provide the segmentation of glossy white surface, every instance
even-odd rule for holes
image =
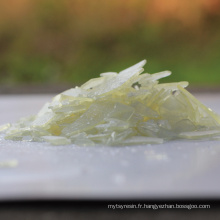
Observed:
[[[123,147],[109,147],[105,146],[99,147],[57,146],[51,146],[45,143],[20,142],[6,141],[0,136],[0,200],[15,199],[46,199],[51,198],[74,199],[124,199],[126,198],[131,199],[135,198],[139,199],[174,198],[220,198],[220,140],[204,141],[173,141],[158,145],[135,146]],[[23,116],[37,113],[41,106],[53,96],[47,95],[28,96],[0,96],[0,106],[1,110],[0,123],[12,122]],[[220,114],[220,94],[205,95],[195,95],[198,99]],[[10,168],[10,161],[15,163]]]

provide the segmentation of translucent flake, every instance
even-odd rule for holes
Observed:
[[[155,86],[155,88],[160,89],[164,88],[170,90],[174,90],[172,91],[177,90],[178,90],[178,86],[180,86],[184,88],[188,86],[189,84],[188,82],[184,81],[183,82],[173,83],[169,83],[159,84]]]
[[[47,142],[53,145],[67,145],[71,144],[71,140],[67,139],[66,137],[58,136],[43,136],[42,138]]]
[[[162,144],[164,142],[163,139],[159,138],[150,137],[136,136],[134,137],[130,137],[132,138],[127,139],[121,143],[125,144],[123,145],[141,145],[145,144],[143,145],[150,144]]]
[[[194,139],[207,138],[211,138],[209,137],[220,135],[220,130],[209,130],[207,131],[197,131],[187,132],[183,132],[179,134],[179,137],[189,139]]]
[[[0,126],[0,132],[2,132],[6,130],[11,126],[10,123],[6,123],[8,124],[4,124]]]
[[[97,133],[99,134],[95,134],[91,135],[93,134],[88,135],[88,139],[89,139],[94,142],[99,143],[106,144],[106,139],[107,141],[110,137],[111,133]]]
[[[38,113],[38,116],[41,116],[47,113],[51,113],[52,111],[53,110],[49,109],[50,103],[48,102],[46,103],[45,104]]]
[[[195,125],[191,120],[187,119],[183,119],[177,122],[173,125],[173,129],[174,129],[176,133],[187,132],[187,131],[189,132],[194,131],[196,130],[196,126]]]
[[[0,161],[0,168],[13,168],[18,166],[18,160],[14,159],[10,159],[12,160],[6,160]]]
[[[135,112],[140,115],[144,117],[146,118],[143,120],[147,120],[149,118],[158,118],[159,116],[159,114],[155,111],[142,103],[137,101],[133,102],[132,102],[131,106],[135,108]]]
[[[125,75],[126,76],[128,72],[132,72],[143,67],[146,63],[148,61],[144,60],[142,61],[141,61],[138,63],[120,72],[119,71],[119,75]]]
[[[187,96],[190,101],[193,102],[194,102],[195,105],[198,105],[199,109],[200,108],[208,114],[206,115],[208,115],[215,120],[217,125],[220,125],[220,116],[215,113],[209,108],[204,105],[200,102],[191,94],[186,90],[180,86],[178,86],[179,90],[186,96]]]
[[[107,77],[105,76],[110,77],[108,76],[112,77],[117,76],[117,73],[115,72],[104,72],[106,73],[101,73],[100,76],[103,77]]]
[[[127,121],[123,121],[118,119],[112,118],[108,118],[104,120],[106,121],[106,123],[100,124],[96,126],[95,125],[95,130],[96,128],[98,132],[108,132],[117,131],[121,131],[125,130],[129,128],[129,122]]]
[[[52,113],[48,113],[48,112],[46,113],[42,115],[41,115],[34,120],[32,124],[33,127],[39,127],[48,125],[52,120],[54,118],[54,114]]]
[[[112,132],[110,137],[107,141],[107,144],[112,145],[119,145],[125,140],[130,137],[135,136],[137,133],[134,129],[130,128],[128,129],[127,129],[121,132]]]
[[[152,73],[149,77],[148,75],[150,81],[156,81],[157,80],[168,76],[172,74],[171,73],[170,71],[162,71],[164,72],[160,72],[153,74]]]
[[[86,95],[86,92],[83,88],[75,87],[76,88],[72,88],[61,93],[63,95],[68,96],[77,97],[81,96]]]
[[[89,97],[92,97],[101,95],[106,93],[113,92],[114,90],[119,88],[124,84],[130,80],[134,77],[139,75],[143,70],[141,67],[147,62],[144,60],[137,64],[123,71],[122,71],[114,77],[110,79],[104,83],[99,85],[99,86],[90,92]]]
[[[100,101],[102,102],[98,102],[91,105],[88,110],[84,113],[75,121],[71,124],[66,126],[62,131],[62,133],[68,136],[70,136],[74,134],[79,133],[83,131],[86,131],[103,122],[105,117],[109,115],[109,109],[111,112],[114,108],[114,104],[110,103],[106,101]]]
[[[105,78],[101,77],[102,78],[97,78],[91,79],[87,82],[81,86],[82,88],[87,90],[92,89],[93,89],[98,86],[103,84],[103,83],[105,80]]]
[[[89,139],[75,139],[77,140],[73,141],[74,144],[80,146],[91,146],[95,145],[95,143]]]

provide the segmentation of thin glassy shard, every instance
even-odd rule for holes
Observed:
[[[77,87],[70,89],[63,92],[62,91],[62,95],[76,97],[78,97],[86,95],[86,91],[82,88]]]
[[[50,103],[48,102],[44,104],[44,105],[38,113],[37,116],[42,116],[48,113],[52,113],[52,111],[53,110],[49,109]]]
[[[160,89],[164,88],[168,90],[174,90],[172,91],[178,90],[178,86],[180,86],[184,88],[188,86],[189,84],[188,82],[182,81],[184,82],[173,83],[169,83],[159,84],[155,86],[155,88]]]
[[[71,140],[68,139],[64,137],[60,136],[43,136],[42,138],[47,142],[53,145],[67,145],[71,144]]]
[[[156,81],[157,80],[168,76],[172,74],[171,73],[170,71],[164,71],[162,72],[161,72],[150,75],[149,80],[152,81]]]
[[[10,123],[6,123],[8,124],[4,124],[0,126],[0,132],[2,132],[6,130],[11,126]]]
[[[80,87],[71,88],[57,95],[49,102],[44,105],[37,115],[27,117],[20,119],[17,123],[4,125],[0,127],[0,132],[5,133],[5,140],[24,141],[36,141],[40,142],[45,141],[53,145],[62,145],[73,144],[81,146],[104,145],[121,146],[130,145],[161,144],[167,141],[175,139],[220,139],[220,116],[215,113],[197,100],[197,99],[184,89],[188,84],[188,82],[167,83],[159,84],[159,79],[169,76],[172,72],[166,71],[153,74],[146,73],[142,74],[146,60],[144,60],[118,73],[114,72],[101,73],[99,78],[91,79]]]
[[[145,144],[143,145],[150,144],[162,144],[164,142],[163,139],[159,138],[149,137],[137,136],[136,136],[129,138],[122,142],[125,145],[141,145]]]
[[[100,75],[101,77],[105,77],[108,76],[106,77],[111,76],[117,76],[117,73],[115,72],[104,72],[106,73],[101,73]]]
[[[220,130],[210,130],[206,131],[197,131],[187,132],[183,132],[179,134],[179,137],[187,139],[192,139],[207,138],[215,136],[220,135]]]
[[[119,71],[119,75],[121,75],[125,74],[125,76],[127,72],[135,71],[136,70],[141,68],[145,65],[147,61],[146,60],[142,60],[144,61],[141,61],[138,63],[120,72]]]

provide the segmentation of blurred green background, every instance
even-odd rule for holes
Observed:
[[[33,86],[52,87],[57,91],[64,85],[64,87],[79,85],[92,77],[97,77],[101,72],[112,71],[119,71],[134,64],[140,60],[147,59],[148,63],[145,67],[145,71],[151,73],[166,70],[170,70],[174,73],[162,82],[182,81],[189,81],[191,86],[198,87],[211,87],[216,88],[220,87],[220,0],[196,0],[190,1],[174,0],[73,0],[9,0],[0,2],[0,87],[5,88],[0,91],[6,91],[18,87]]]

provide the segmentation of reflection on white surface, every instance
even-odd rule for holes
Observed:
[[[0,161],[5,161],[13,159],[19,162],[13,169],[6,167],[0,170],[0,199],[31,198],[72,198],[76,199],[89,198],[148,198],[202,198],[208,197],[215,198],[220,198],[220,176],[219,172],[220,166],[220,140],[204,141],[173,141],[158,145],[135,146],[123,147],[110,147],[104,146],[94,147],[60,146],[53,146],[43,143],[19,142],[7,141],[3,140],[0,135]],[[40,102],[45,103],[45,99],[38,97],[37,106],[34,106],[35,98],[19,100],[22,104],[29,102],[27,106],[32,106],[31,110],[36,109]],[[210,107],[220,112],[220,106],[218,105],[217,97],[206,100]],[[8,99],[4,98],[5,111],[3,111],[1,120],[7,122],[12,112],[6,111]],[[21,107],[16,108],[18,115],[28,115],[28,109]]]
[[[162,152],[163,153],[157,153],[153,150],[147,150],[144,152],[147,160],[155,160],[164,161],[168,161],[168,157],[167,154]]]
[[[159,145],[136,146],[122,147],[104,147],[50,146],[48,144],[36,143],[26,143],[7,141],[0,141],[0,161],[10,157],[16,158],[19,162],[18,166],[13,169],[0,169],[0,198],[21,197],[50,197],[67,198],[72,197],[82,198],[86,197],[93,198],[122,198],[126,197],[151,198],[166,197],[170,198],[177,197],[220,197],[220,190],[219,185],[220,177],[219,173],[220,163],[220,143],[217,141],[202,141],[198,142],[182,141],[174,141]]]
[[[6,160],[0,161],[0,168],[13,168],[17,166],[18,165],[18,161],[14,159],[10,159]]]

